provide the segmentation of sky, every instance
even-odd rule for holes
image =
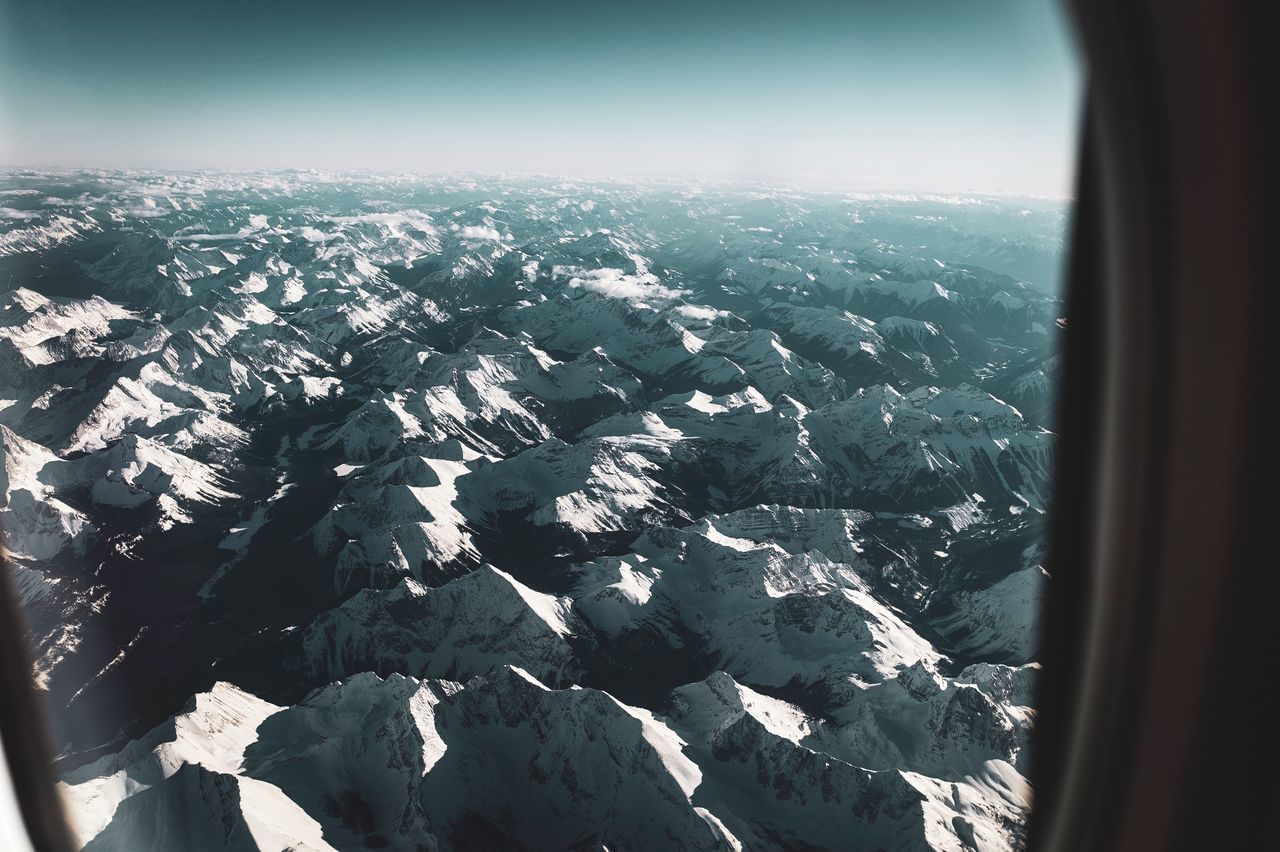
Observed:
[[[302,168],[440,172],[467,171],[782,182],[845,189],[1069,195],[1071,191],[1082,75],[1064,15],[1053,0],[708,0],[405,2],[94,0],[0,0],[0,165],[188,169]]]

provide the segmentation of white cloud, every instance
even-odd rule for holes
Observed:
[[[631,275],[615,268],[602,268],[590,270],[577,271],[569,281],[569,287],[585,289],[613,298],[658,299],[674,299],[685,295],[688,291],[664,286],[654,274]]]
[[[499,241],[502,237],[495,228],[488,226],[466,226],[459,229],[459,234],[462,239],[478,240]]]
[[[693,320],[702,320],[709,321],[721,316],[728,316],[729,312],[708,307],[693,305],[682,305],[676,308],[676,313],[682,317]]]

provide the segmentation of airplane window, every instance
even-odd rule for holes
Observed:
[[[1077,142],[1081,73],[1061,10],[1048,0],[743,3],[391,3],[320,10],[310,3],[60,2],[0,6],[0,533],[67,822],[84,849],[1018,849],[1025,843],[1042,595],[1064,310],[1062,282]]]

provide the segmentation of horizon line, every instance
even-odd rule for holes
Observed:
[[[166,167],[131,165],[76,165],[52,163],[34,163],[22,164],[0,161],[0,171],[7,175],[24,172],[36,174],[100,174],[177,176],[222,175],[307,175],[341,177],[378,177],[414,180],[445,179],[534,180],[569,182],[596,182],[604,184],[702,186],[713,188],[762,189],[845,196],[869,195],[889,200],[893,197],[924,199],[928,196],[950,198],[970,197],[1074,202],[1077,194],[1000,188],[933,189],[835,180],[826,181],[816,176],[810,181],[777,178],[680,175],[571,174],[562,172],[527,170],[463,169],[433,170],[429,169],[359,166],[198,166]]]

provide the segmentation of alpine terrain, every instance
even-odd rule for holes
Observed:
[[[788,849],[1021,849],[1032,794],[1026,781],[1053,427],[1064,202],[993,197],[820,194],[775,187],[301,172],[9,172],[0,173],[0,519],[8,578],[24,607],[35,681],[48,704],[65,809],[85,850]]]

